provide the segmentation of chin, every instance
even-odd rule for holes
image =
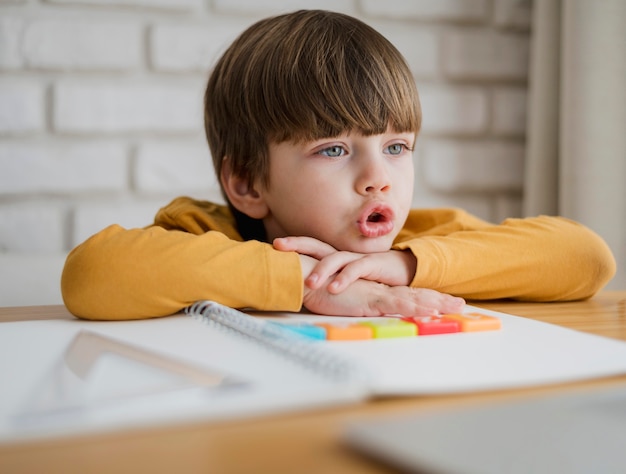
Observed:
[[[393,239],[387,237],[383,238],[363,238],[355,242],[351,242],[346,246],[348,247],[341,250],[345,250],[357,253],[364,253],[362,254],[371,253],[384,252],[390,250],[393,242]]]

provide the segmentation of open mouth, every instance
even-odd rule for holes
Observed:
[[[381,204],[375,204],[366,207],[363,211],[360,218],[357,223],[361,234],[365,237],[380,237],[388,234],[393,230],[394,226],[393,220],[394,216],[393,210],[389,206]]]
[[[376,223],[377,222],[381,222],[385,220],[385,217],[381,214],[377,212],[374,212],[370,214],[367,219],[367,222],[372,222]]]

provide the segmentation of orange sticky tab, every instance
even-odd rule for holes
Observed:
[[[373,330],[369,327],[357,324],[319,323],[315,323],[315,325],[324,328],[326,331],[326,340],[364,340],[373,338]]]
[[[451,319],[457,320],[460,323],[462,332],[469,332],[482,331],[497,330],[501,328],[501,322],[499,318],[478,313],[469,313],[465,314],[446,314],[445,317]]]

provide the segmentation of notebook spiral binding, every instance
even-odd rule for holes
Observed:
[[[205,299],[185,308],[185,313],[204,323],[215,326],[223,330],[229,330],[253,340],[304,366],[337,382],[356,381],[363,382],[365,375],[358,366],[351,361],[335,354],[330,353],[319,346],[319,342],[313,341],[290,330],[269,323],[253,316],[248,315],[237,310]]]

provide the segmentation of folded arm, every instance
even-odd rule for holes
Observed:
[[[270,245],[255,241],[241,242],[229,239],[221,233],[211,231],[200,235],[154,227],[128,230],[113,224],[74,249],[67,257],[61,283],[64,301],[69,310],[78,317],[90,319],[136,319],[162,316],[174,313],[200,299],[211,299],[233,307],[249,307],[261,310],[299,310],[302,302],[302,281],[298,254],[274,251]]]
[[[499,225],[490,225],[474,230],[463,230],[443,236],[432,235],[406,241],[397,245],[397,249],[409,249],[418,259],[417,269],[411,286],[427,287],[471,299],[511,298],[530,301],[562,301],[588,298],[601,289],[614,275],[616,268],[614,257],[605,242],[596,234],[581,224],[564,218],[540,216],[535,218],[508,219]]]
[[[242,242],[230,239],[220,232],[210,231],[200,235],[154,227],[128,230],[113,224],[74,249],[68,256],[62,276],[62,293],[66,306],[76,316],[87,319],[109,320],[141,319],[174,314],[197,300],[210,299],[232,307],[280,311],[299,311],[303,305],[310,311],[321,314],[360,316],[374,316],[386,314],[428,315],[460,309],[464,302],[432,290],[415,290],[408,287],[395,287],[361,279],[340,295],[332,294],[324,288],[310,290],[303,282],[317,263],[316,259],[289,252],[276,251],[270,245],[256,241]]]
[[[427,288],[471,299],[515,298],[522,300],[547,301],[583,299],[592,295],[605,285],[615,272],[615,262],[609,249],[602,239],[589,229],[568,219],[546,216],[523,219],[508,219],[500,225],[492,225],[463,213],[452,213],[455,219],[445,222],[442,226],[429,229],[430,234],[410,238],[399,243],[391,251],[368,254],[337,251],[327,244],[308,237],[290,237],[276,240],[273,245],[280,250],[291,250],[316,257],[319,261],[305,283],[311,289],[324,288],[331,293],[339,294],[360,278],[395,286],[410,286],[414,288]]]

